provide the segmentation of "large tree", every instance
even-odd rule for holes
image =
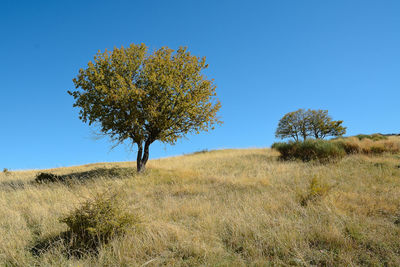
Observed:
[[[278,127],[275,133],[275,137],[283,139],[288,138],[293,138],[297,142],[301,136],[305,140],[309,137],[317,139],[322,139],[328,136],[343,136],[346,132],[346,127],[342,126],[343,121],[333,121],[329,115],[327,110],[310,110],[299,109],[297,110],[286,114],[279,120]]]
[[[216,114],[221,106],[216,96],[216,87],[212,80],[207,79],[201,72],[208,67],[205,57],[201,58],[190,54],[186,48],[182,47],[175,51],[166,47],[161,48],[150,53],[144,44],[138,45],[132,44],[127,48],[115,48],[111,51],[98,52],[93,61],[89,62],[86,68],[80,69],[77,77],[73,79],[76,90],[67,92],[75,98],[74,107],[80,108],[80,119],[90,124],[98,124],[102,134],[110,136],[112,140],[119,144],[127,140],[138,146],[137,161],[137,171],[140,172],[144,170],[149,157],[149,147],[156,140],[166,143],[173,144],[180,138],[189,133],[197,133],[214,129],[214,125],[220,122]]]

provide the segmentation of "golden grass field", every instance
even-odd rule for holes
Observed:
[[[226,149],[149,161],[146,173],[139,175],[135,174],[133,162],[96,164],[47,170],[15,171],[0,174],[0,265],[6,266],[244,266],[400,266],[400,154],[393,154],[348,156],[338,162],[326,164],[279,161],[277,152],[269,149]],[[109,190],[120,192],[125,196],[125,204],[141,218],[139,227],[112,241],[100,249],[98,255],[87,255],[81,258],[71,257],[65,251],[62,244],[55,244],[39,255],[34,255],[30,250],[43,240],[56,236],[66,230],[66,225],[59,222],[60,218],[97,193]],[[36,184],[32,182],[39,171],[61,174],[79,174],[82,179],[74,182],[62,183]],[[114,168],[119,175],[107,175],[109,168]]]

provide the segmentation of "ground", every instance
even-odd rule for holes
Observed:
[[[327,164],[279,161],[277,152],[270,149],[231,149],[196,153],[182,156],[149,161],[146,173],[137,176],[134,170],[135,162],[92,164],[84,166],[42,170],[2,172],[0,176],[0,266],[162,266],[267,266],[272,265],[315,266],[400,266],[400,154],[385,154],[377,156],[361,155],[348,156],[341,160]],[[140,225],[136,228],[99,249],[98,253],[75,257],[68,254],[62,244],[56,243],[38,253],[33,249],[44,240],[60,235],[68,227],[58,219],[63,216],[97,193],[109,190],[123,194],[125,206],[140,217]],[[65,181],[40,184],[33,182],[38,172],[49,172],[65,177]]]

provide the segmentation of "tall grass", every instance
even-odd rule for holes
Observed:
[[[0,266],[216,266],[263,266],[267,265],[322,266],[400,266],[400,228],[398,222],[400,209],[400,183],[399,154],[383,154],[379,156],[359,154],[351,155],[339,161],[325,164],[318,164],[278,160],[279,153],[269,149],[249,149],[245,150],[222,150],[150,161],[147,172],[143,175],[127,172],[108,174],[107,169],[133,167],[133,163],[98,164],[78,167],[36,171],[14,171],[0,175]],[[134,227],[99,247],[96,253],[88,253],[78,257],[68,251],[62,233],[68,230],[67,225],[59,220],[80,207],[98,193],[110,190],[121,192],[126,210],[141,215],[139,231]],[[80,177],[79,173],[91,174],[90,179],[73,179],[66,182],[45,183],[39,184],[33,182],[39,172],[53,173],[61,176]],[[54,240],[41,254],[36,254],[34,249],[47,240]]]
[[[400,153],[400,141],[398,137],[388,137],[382,136],[367,138],[361,138],[357,136],[353,137],[338,139],[334,141],[341,145],[345,149],[348,154],[360,153],[367,154]]]

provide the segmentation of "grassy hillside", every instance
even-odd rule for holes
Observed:
[[[222,150],[149,161],[147,174],[135,175],[134,163],[97,164],[75,167],[45,170],[69,178],[64,182],[37,184],[32,182],[39,171],[0,173],[0,265],[17,266],[47,265],[64,266],[157,266],[161,265],[190,266],[239,266],[252,265],[257,266],[274,265],[317,266],[400,265],[400,155],[394,154],[348,156],[338,162],[326,164],[279,161],[277,152],[269,149],[248,149],[244,150]],[[124,195],[126,205],[141,218],[139,227],[116,239],[100,249],[98,254],[89,254],[79,258],[71,256],[60,238],[37,253],[36,248],[45,241],[60,236],[67,226],[58,220],[87,199],[104,190],[117,191]]]

